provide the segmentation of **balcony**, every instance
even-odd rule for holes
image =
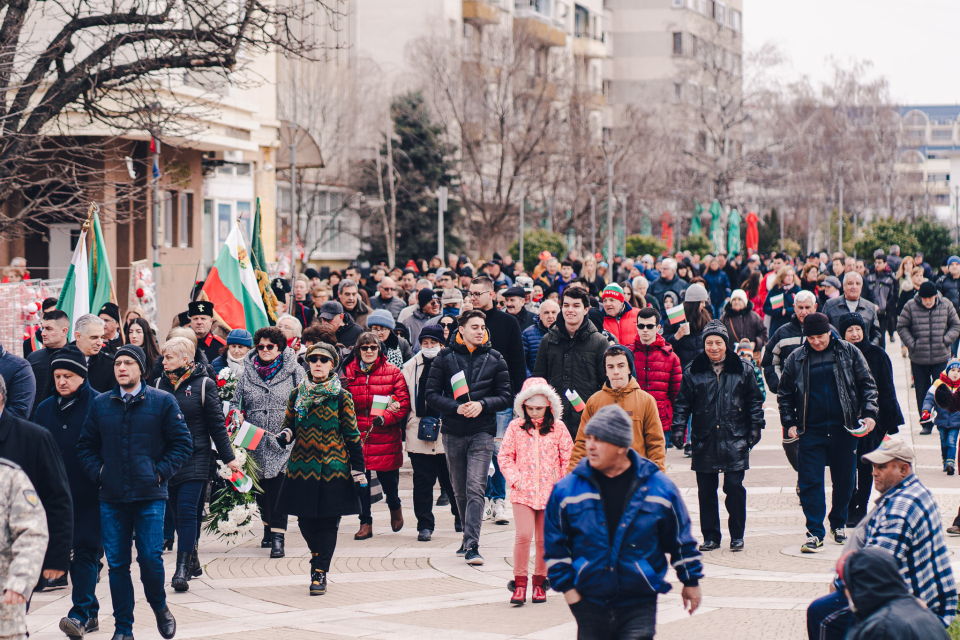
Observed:
[[[603,108],[607,103],[606,97],[599,89],[582,88],[577,90],[572,99],[574,103],[582,104],[588,110],[597,110]]]
[[[461,64],[462,72],[465,78],[472,79],[476,79],[481,78],[492,82],[500,77],[501,68],[482,62],[479,57],[469,56],[464,59]]]
[[[607,58],[606,44],[601,40],[587,36],[574,37],[572,44],[573,56],[589,59]]]
[[[478,27],[495,24],[499,24],[501,11],[499,0],[463,0],[462,5],[463,21]]]
[[[559,24],[549,17],[533,9],[523,8],[517,8],[514,17],[514,31],[530,38],[543,46],[552,47],[564,47],[566,43],[566,32]]]
[[[536,99],[542,97],[548,101],[553,101],[557,99],[559,90],[556,82],[553,82],[541,77],[529,76],[516,92],[518,96]]]

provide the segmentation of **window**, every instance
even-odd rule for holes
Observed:
[[[574,37],[587,37],[589,35],[589,13],[587,9],[578,4],[575,6]]]
[[[206,268],[211,268],[216,258],[215,252],[217,245],[215,238],[214,209],[214,203],[212,199],[204,199],[203,204],[203,224],[204,242],[203,246],[204,262]]]
[[[953,139],[953,132],[952,128],[947,128],[945,129],[933,129],[932,134],[932,139],[936,141],[949,141]]]
[[[674,94],[675,102],[678,103],[682,102],[682,97],[683,93],[682,82],[678,81],[674,81]]]
[[[683,34],[680,32],[673,32],[673,55],[682,55],[683,51]]]
[[[925,131],[921,129],[922,130],[910,130],[906,131],[906,140],[914,142],[918,142],[923,140],[925,136]]]
[[[934,201],[934,205],[950,205],[950,194],[936,194]]]
[[[683,0],[672,0],[672,7],[675,8],[683,8]]]
[[[181,193],[179,201],[179,248],[188,248],[193,246],[193,193]]]
[[[176,192],[166,191],[163,196],[164,224],[164,246],[168,248],[174,246],[174,240],[177,236],[176,215],[176,211],[178,200]]]

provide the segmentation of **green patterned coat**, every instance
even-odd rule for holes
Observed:
[[[308,518],[333,517],[360,513],[360,505],[350,470],[364,471],[363,453],[351,394],[344,388],[335,396],[330,396],[313,404],[300,415],[297,409],[299,386],[290,395],[282,428],[289,428],[293,434],[294,440],[278,502],[277,509],[284,513]]]

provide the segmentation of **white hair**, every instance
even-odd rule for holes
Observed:
[[[98,316],[91,314],[84,314],[77,319],[75,323],[75,333],[85,336],[91,327],[105,328],[105,322]]]
[[[278,319],[277,323],[278,327],[282,321],[293,322],[292,328],[294,335],[298,338],[302,336],[302,325],[299,320],[295,317],[288,314],[284,314]]]
[[[815,295],[811,291],[807,290],[802,290],[795,295],[794,299],[794,303],[799,302],[809,301],[816,304],[817,300]]]
[[[848,280],[850,276],[854,276],[861,280],[861,284],[863,282],[863,278],[860,275],[860,274],[855,271],[850,271],[845,274],[844,277],[843,283],[845,284],[847,280]]]
[[[634,278],[632,282],[632,286],[634,290],[642,288],[649,288],[649,283],[645,277],[641,275]]]
[[[678,267],[676,260],[672,258],[665,258],[661,263],[661,268],[676,271]]]

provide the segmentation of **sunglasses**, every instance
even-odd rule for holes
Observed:
[[[386,291],[395,291],[398,289],[395,287],[384,287],[380,286],[381,290]]]
[[[380,348],[379,347],[375,345],[367,345],[363,346],[357,348],[363,352],[371,352],[376,351]]]
[[[333,361],[330,357],[321,355],[312,355],[306,358],[308,363],[313,364],[318,363],[327,364]]]
[[[637,326],[639,330],[655,330],[657,326],[656,324],[638,324]]]
[[[259,351],[270,351],[274,350],[278,347],[277,346],[273,344],[267,344],[265,345],[261,344],[256,346],[256,350]]]

